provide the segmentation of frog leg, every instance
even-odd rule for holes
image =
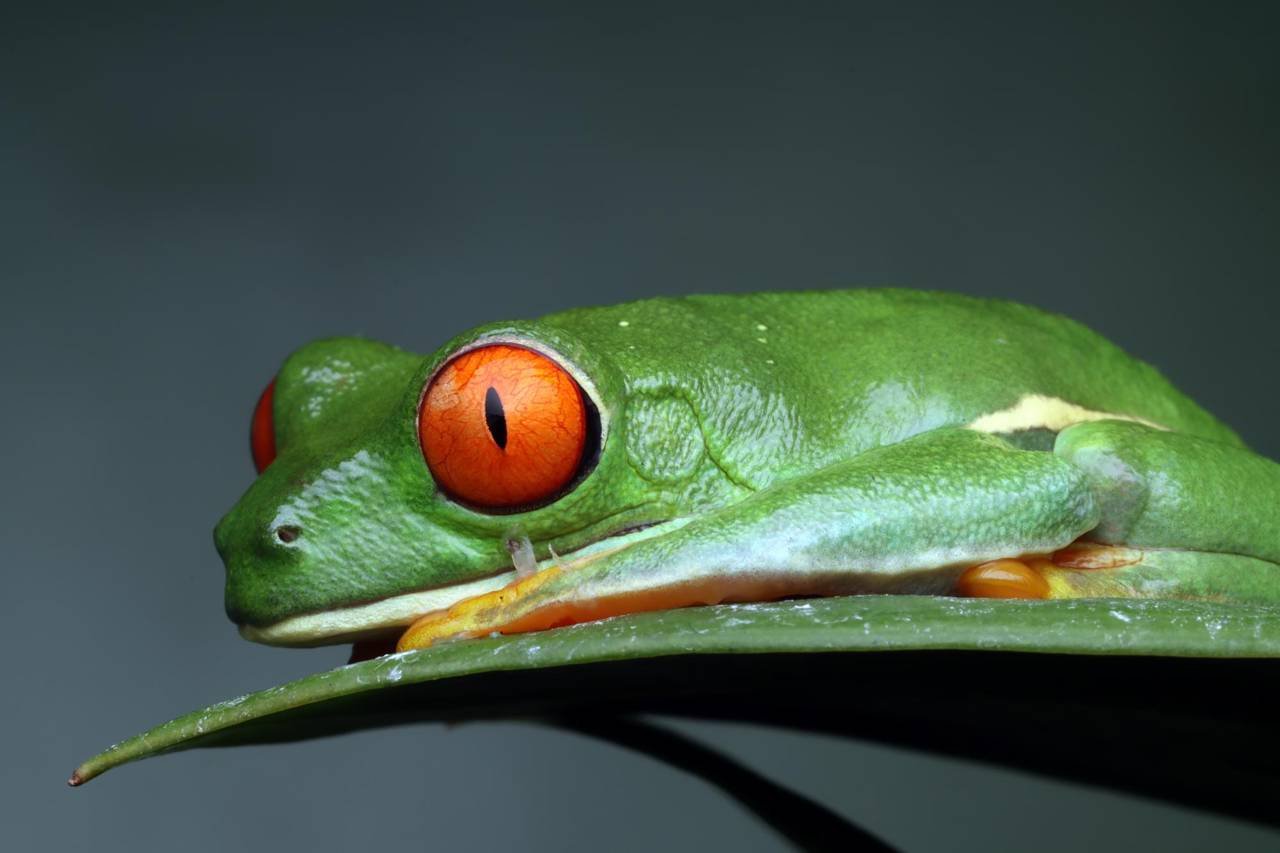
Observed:
[[[1118,596],[1195,598],[1268,602],[1280,600],[1280,465],[1241,447],[1127,422],[1101,421],[1074,425],[1058,434],[1053,452],[1082,471],[1088,480],[1099,511],[1099,523],[1085,541],[1054,555],[1042,574],[1050,584],[1052,597]]]
[[[1018,449],[999,437],[962,428],[944,428],[926,433],[759,491],[735,503],[691,520],[675,529],[610,550],[601,550],[575,559],[571,555],[497,591],[458,602],[448,610],[422,616],[400,639],[398,650],[416,648],[440,639],[535,630],[631,612],[728,601],[761,601],[791,596],[866,593],[950,593],[963,569],[1001,557],[1029,553],[1045,554],[1061,549],[1098,524],[1096,500],[1083,470],[1054,453]]]

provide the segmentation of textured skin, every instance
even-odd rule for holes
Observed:
[[[567,554],[642,524],[659,524],[616,556],[590,560],[594,568],[631,565],[658,551],[690,572],[703,565],[732,576],[746,555],[776,555],[775,565],[748,567],[760,573],[795,566],[808,574],[847,575],[848,587],[936,591],[960,560],[1058,547],[1101,522],[1098,479],[1053,453],[1019,451],[1000,439],[958,428],[1034,393],[1059,398],[1081,407],[1155,422],[1180,436],[1202,439],[1177,462],[1180,479],[1195,479],[1198,446],[1258,462],[1250,476],[1276,477],[1231,431],[1171,386],[1153,369],[1069,319],[1002,301],[894,289],[657,299],[474,328],[424,358],[368,341],[341,339],[314,343],[290,356],[277,377],[275,404],[279,456],[216,529],[216,541],[227,565],[227,610],[235,621],[262,626],[292,616],[470,580],[510,570],[507,540],[527,535],[540,559]],[[416,431],[417,402],[432,372],[461,347],[488,340],[514,340],[558,355],[599,406],[605,440],[597,465],[578,486],[548,506],[492,516],[460,506],[439,494],[423,462]],[[1173,526],[1157,514],[1140,522],[1155,538]],[[1272,528],[1273,504],[1239,533]],[[1179,547],[1219,545],[1189,528]],[[285,523],[303,531],[294,542],[279,542],[273,531]]]
[[[1156,431],[1135,423],[1101,422],[1073,426],[1059,434],[1054,451],[1085,471],[1099,500],[1102,521],[1091,537],[1102,542],[1139,546],[1190,549],[1253,556],[1280,563],[1280,524],[1276,523],[1276,508],[1280,506],[1280,465],[1244,450],[1191,436]]]
[[[417,624],[401,638],[399,649],[413,648],[446,636],[481,636],[563,602],[632,601],[645,590],[675,589],[683,592],[653,603],[657,606],[706,604],[794,595],[834,595],[860,593],[947,594],[961,567],[1023,551],[1050,552],[1072,541],[1098,524],[1095,502],[1081,471],[1053,454],[1018,450],[999,438],[964,429],[944,428],[866,453],[760,491],[736,503],[699,516],[678,529],[528,580],[520,595],[484,597],[460,604],[438,621]]]

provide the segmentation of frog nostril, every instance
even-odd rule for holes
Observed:
[[[290,543],[296,540],[300,536],[302,531],[299,527],[290,525],[284,525],[277,528],[275,532],[277,538],[283,543]]]

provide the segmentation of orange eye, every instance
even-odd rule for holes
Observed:
[[[251,451],[256,470],[260,475],[276,458],[276,448],[273,413],[274,378],[262,393],[256,405],[252,418],[250,438]]]
[[[535,503],[554,496],[570,483],[582,464],[588,436],[588,413],[584,395],[575,380],[555,361],[534,351],[512,345],[498,344],[476,348],[454,358],[438,372],[421,401],[418,429],[421,446],[432,476],[444,490],[464,502],[485,508],[510,508]]]

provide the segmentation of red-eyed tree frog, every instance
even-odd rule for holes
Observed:
[[[226,610],[246,638],[282,646],[356,642],[353,663],[199,709],[127,739],[82,763],[68,780],[75,786],[127,761],[190,747],[286,741],[400,721],[542,714],[553,720],[596,706],[609,714],[690,710],[808,727],[848,720],[851,734],[878,736],[1090,778],[1274,822],[1273,708],[1253,692],[1280,653],[1280,470],[1145,364],[1071,320],[1009,302],[896,289],[655,299],[476,327],[425,357],[354,337],[315,342],[290,355],[262,395],[252,419],[251,450],[260,475],[214,531],[226,568]],[[623,661],[667,666],[658,688],[633,683]],[[541,669],[510,691],[493,683]]]
[[[226,611],[247,639],[283,646],[368,641],[366,652],[416,649],[447,639],[527,632],[629,613],[708,604],[871,593],[1037,599],[1116,597],[1262,603],[1280,601],[1280,466],[1250,451],[1234,433],[1145,364],[1074,321],[1012,302],[888,289],[665,298],[557,313],[535,321],[500,322],[465,331],[426,357],[355,337],[314,342],[290,355],[262,396],[252,422],[252,450],[260,475],[216,528],[216,544],[226,566]]]

